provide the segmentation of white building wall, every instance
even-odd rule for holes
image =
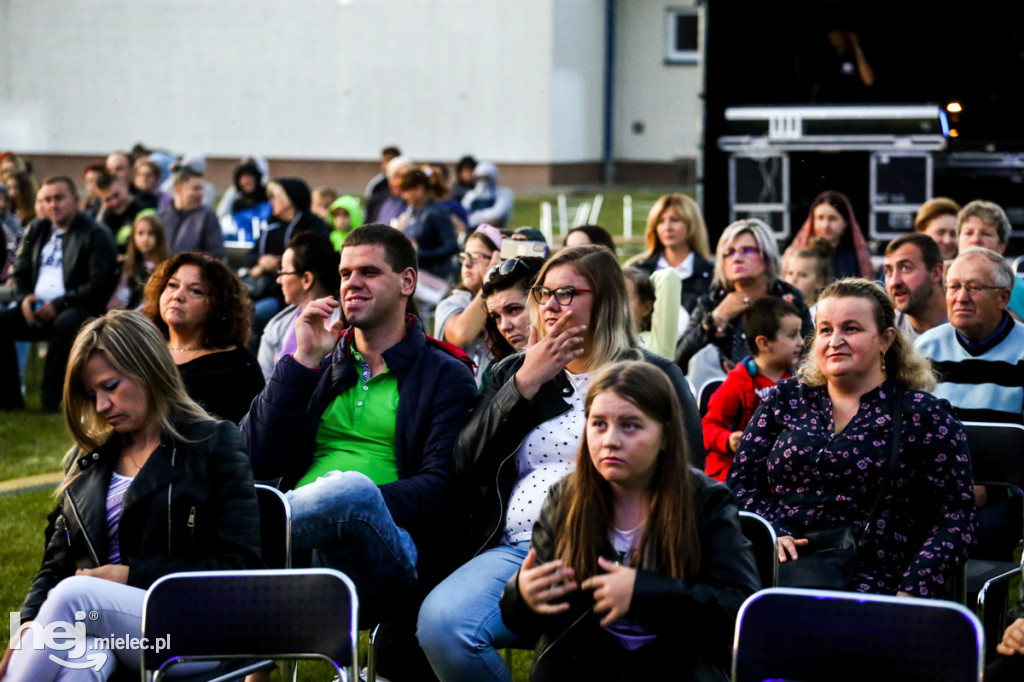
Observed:
[[[601,160],[604,130],[604,97],[606,14],[605,0],[556,0],[555,4],[551,106],[552,156],[559,161],[592,161]]]
[[[615,90],[613,124],[614,155],[617,160],[658,161],[666,162],[684,158],[695,158],[698,153],[701,131],[701,101],[699,97],[703,80],[703,68],[699,65],[665,64],[665,9],[694,6],[693,0],[670,2],[663,0],[616,0],[616,23]],[[634,123],[642,123],[643,132],[633,132]]]
[[[84,0],[0,0],[0,146],[29,153],[96,154],[142,141],[150,145],[230,157],[253,153],[282,158],[329,159],[373,159],[384,144],[396,143],[415,158],[448,158],[467,151],[503,162],[553,162],[600,158],[600,96],[601,0]],[[577,49],[585,31],[596,31],[593,55]],[[582,17],[572,25],[562,21],[568,12]]]

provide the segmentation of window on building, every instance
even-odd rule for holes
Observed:
[[[699,21],[697,8],[668,8],[665,14],[665,64],[697,64],[699,53],[698,49]]]

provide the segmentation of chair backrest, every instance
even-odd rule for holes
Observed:
[[[290,505],[282,492],[273,487],[262,484],[255,485],[259,505],[262,559],[267,568],[282,569],[291,567],[291,512]]]
[[[978,682],[982,676],[984,633],[978,618],[961,605],[946,601],[788,588],[771,588],[754,594],[740,607],[733,649],[733,682],[761,682],[768,679],[807,682],[861,682],[868,680],[911,682]]]
[[[747,539],[752,543],[755,560],[763,588],[778,586],[778,575],[779,565],[777,549],[777,538],[774,529],[766,519],[752,512],[740,511],[739,514],[742,532]]]
[[[1024,426],[1019,424],[978,422],[963,422],[967,436],[975,482],[1002,483],[1013,485],[1019,489],[1024,489]]]
[[[290,569],[285,570],[211,571],[170,574],[156,581],[147,592],[143,606],[142,634],[152,645],[142,651],[143,671],[163,669],[173,663],[198,660],[264,659],[317,659],[329,661],[341,675],[347,672],[349,679],[357,679],[358,603],[355,587],[346,575],[331,569]],[[165,645],[159,652],[155,644],[161,642]]]
[[[698,405],[701,418],[707,413],[709,402],[712,395],[723,383],[725,379],[712,379],[705,382],[700,388],[698,398]]]

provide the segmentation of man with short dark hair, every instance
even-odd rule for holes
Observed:
[[[141,203],[137,201],[131,192],[130,183],[122,178],[108,173],[103,173],[96,180],[96,191],[101,203],[101,207],[97,216],[96,221],[108,227],[119,246],[119,251],[124,252],[130,234],[130,228],[135,218],[143,209]],[[126,233],[122,235],[122,229],[129,228]]]
[[[418,318],[406,314],[407,304],[417,285],[416,250],[401,232],[378,223],[354,229],[345,240],[340,259],[340,303],[331,297],[314,300],[295,320],[296,353],[280,358],[263,392],[255,400],[241,426],[257,479],[279,479],[293,509],[293,545],[299,550],[316,549],[328,564],[346,572],[358,586],[363,614],[392,616],[402,611],[414,613],[423,595],[457,564],[450,539],[456,531],[452,455],[454,444],[476,401],[476,384],[466,356],[458,349],[425,336]],[[327,326],[331,314],[340,304],[349,327],[343,330],[341,321]]]
[[[42,207],[43,217],[30,225],[18,249],[12,273],[15,282],[17,306],[0,312],[0,409],[24,409],[15,344],[15,340],[46,340],[48,345],[42,384],[42,409],[48,412],[57,412],[61,402],[65,369],[72,345],[82,323],[90,316],[102,314],[116,284],[116,249],[110,231],[78,211],[78,199],[74,182],[64,175],[45,179],[37,196],[37,203]]]
[[[911,233],[895,238],[886,248],[883,269],[886,288],[897,312],[896,325],[912,341],[922,333],[947,321],[943,281],[944,266],[940,249],[932,238],[922,233]]]

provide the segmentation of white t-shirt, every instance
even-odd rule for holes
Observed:
[[[34,293],[35,297],[41,302],[49,302],[65,294],[63,266],[63,242],[67,230],[54,228],[49,240],[42,248],[40,267]]]
[[[585,423],[584,409],[589,377],[587,373],[575,375],[565,371],[574,392],[561,396],[571,406],[569,411],[542,423],[531,431],[516,455],[518,480],[509,499],[504,542],[510,544],[529,541],[532,534],[533,526],[551,486],[573,470]]]

